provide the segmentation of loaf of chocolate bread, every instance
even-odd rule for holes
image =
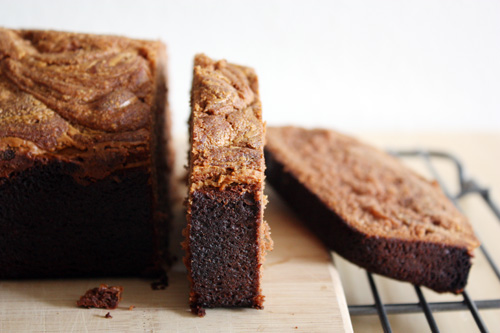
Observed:
[[[99,275],[136,275],[157,270],[164,254],[166,225],[168,217],[168,192],[172,161],[172,150],[169,146],[169,119],[168,114],[165,47],[161,42],[136,40],[120,37],[59,32],[0,29],[0,202],[0,278],[92,276]]]
[[[187,227],[184,232],[186,239],[184,246],[186,253],[185,261],[191,286],[190,303],[193,314],[204,315],[203,308],[220,307],[252,307],[260,309],[264,306],[260,287],[262,264],[266,249],[271,248],[267,224],[262,220],[265,201],[263,192],[264,184],[264,125],[262,119],[257,77],[252,69],[219,61],[214,61],[203,55],[197,55],[195,61],[191,100],[189,174],[189,189],[187,205]]]
[[[306,225],[329,247],[348,260],[375,273],[425,286],[439,292],[461,292],[466,285],[473,251],[479,244],[467,220],[444,195],[436,182],[429,182],[404,166],[401,162],[385,153],[347,136],[328,130],[309,130],[292,127],[268,128],[265,152],[267,168],[267,180],[298,214]]]

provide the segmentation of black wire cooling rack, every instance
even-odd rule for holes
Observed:
[[[384,304],[381,299],[376,283],[371,272],[366,272],[369,284],[374,300],[374,304],[359,305],[348,305],[350,316],[378,315],[384,332],[392,332],[388,316],[390,314],[424,313],[431,332],[439,332],[439,328],[434,318],[433,313],[447,311],[470,311],[480,332],[488,332],[488,329],[483,320],[479,311],[481,309],[500,309],[500,299],[486,300],[473,300],[465,289],[461,294],[463,301],[434,302],[427,301],[419,286],[414,286],[415,291],[419,301],[418,303],[402,303]],[[472,179],[465,177],[462,163],[453,155],[437,151],[417,150],[410,151],[390,151],[390,153],[400,158],[409,157],[418,157],[422,159],[428,169],[441,186],[446,195],[452,200],[457,207],[461,210],[458,200],[459,199],[472,194],[478,194],[491,210],[500,223],[500,211],[497,205],[492,201],[488,189],[481,187]],[[455,166],[457,170],[459,186],[458,194],[452,195],[442,179],[433,162],[436,159],[443,159],[452,162]],[[483,242],[480,248],[491,268],[500,282],[500,272],[499,268],[495,263]]]

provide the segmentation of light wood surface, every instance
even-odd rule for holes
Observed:
[[[124,332],[129,331],[164,332],[311,332],[350,331],[350,323],[339,279],[328,253],[309,232],[304,229],[278,200],[271,195],[273,203],[266,212],[266,218],[270,221],[276,249],[268,255],[264,270],[263,292],[266,296],[265,310],[243,309],[208,309],[206,317],[198,318],[190,313],[188,307],[188,284],[183,267],[179,265],[170,274],[170,285],[165,291],[152,291],[148,280],[107,278],[82,280],[18,281],[0,281],[0,332],[93,332],[97,331]],[[107,309],[81,309],[76,307],[76,300],[87,290],[101,283],[124,286],[124,298],[117,309],[111,311],[112,319],[104,319]],[[127,309],[132,305],[136,306],[131,312]]]

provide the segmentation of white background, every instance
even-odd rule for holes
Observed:
[[[70,1],[16,1],[0,1],[0,25],[7,27],[39,28],[125,35],[138,38],[161,39],[167,43],[170,59],[170,97],[174,118],[174,132],[185,133],[189,109],[189,97],[193,55],[198,52],[254,67],[259,75],[265,118],[270,125],[286,124],[331,127],[346,131],[380,130],[423,131],[500,131],[500,1],[424,1],[371,1],[367,0],[343,1],[109,1],[74,0]]]

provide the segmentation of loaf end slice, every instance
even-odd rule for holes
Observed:
[[[267,168],[266,174],[269,182],[297,213],[308,227],[330,248],[348,260],[374,273],[428,287],[436,291],[460,293],[466,285],[474,249],[480,245],[467,220],[446,197],[437,183],[428,181],[410,170],[394,157],[349,137],[330,130],[317,129],[311,130],[293,127],[268,128],[265,152]]]

